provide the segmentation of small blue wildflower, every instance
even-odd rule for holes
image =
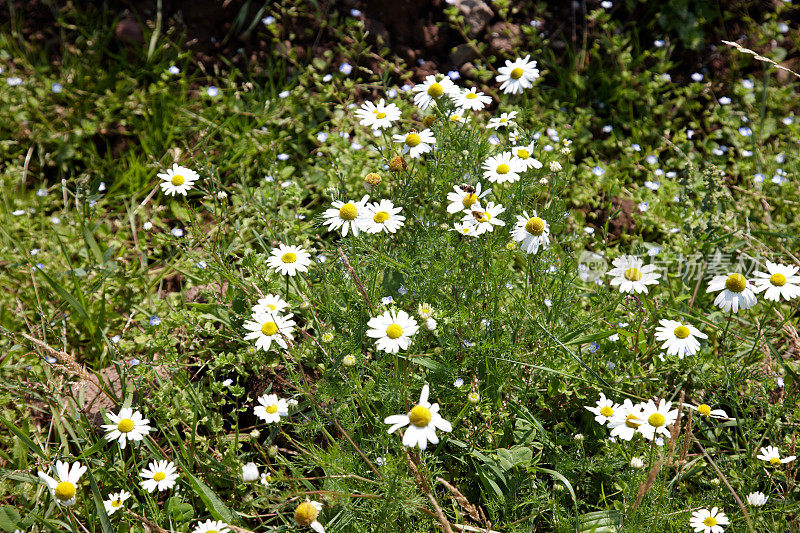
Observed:
[[[161,318],[160,318],[155,315],[151,315],[149,322],[150,326],[158,326],[161,322]]]

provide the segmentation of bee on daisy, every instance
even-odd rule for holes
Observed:
[[[368,101],[362,104],[361,108],[355,111],[355,115],[360,119],[360,124],[375,130],[385,129],[391,127],[393,123],[401,118],[401,111],[394,103],[386,104],[383,98],[376,104]]]
[[[301,247],[279,244],[279,246],[272,249],[270,257],[267,260],[267,265],[271,267],[275,272],[283,275],[296,276],[298,272],[307,272],[311,261],[310,254]]]
[[[140,483],[143,489],[152,492],[156,490],[161,491],[165,491],[174,487],[179,476],[177,469],[172,461],[160,460],[162,461],[153,461],[149,463],[149,467],[142,470],[139,476],[143,479]]]
[[[452,81],[447,76],[440,79],[432,75],[428,75],[424,82],[413,87],[412,91],[415,93],[414,98],[414,102],[420,109],[424,110],[435,104],[438,99],[443,96],[449,96],[458,92],[458,89]]]
[[[450,202],[447,207],[447,213],[454,214],[462,211],[465,209],[475,209],[480,210],[480,200],[492,192],[490,188],[482,192],[482,185],[478,182],[475,187],[465,184],[458,186],[453,186],[453,191],[448,193],[447,200]]]
[[[178,194],[185,196],[199,178],[199,175],[195,171],[177,164],[173,164],[173,167],[161,172],[156,176],[162,180],[160,185],[163,192],[167,195],[172,196]]]
[[[789,301],[800,295],[800,276],[796,275],[798,271],[798,267],[778,264],[770,261],[766,261],[766,266],[767,272],[756,271],[754,274],[755,278],[752,280],[754,284],[753,291],[756,293],[764,292],[764,299],[771,301],[777,302],[781,299]]]
[[[341,231],[342,236],[346,237],[349,232],[357,236],[361,230],[366,230],[366,206],[370,196],[365,195],[360,201],[349,200],[345,202],[343,201],[334,201],[331,208],[327,209],[322,215],[325,219],[323,225],[327,226],[332,231],[336,230]]]
[[[446,432],[452,432],[452,425],[439,414],[440,407],[438,403],[431,404],[429,400],[429,385],[423,386],[418,403],[405,415],[392,415],[385,418],[384,423],[392,425],[387,432],[391,434],[401,428],[406,427],[402,442],[404,446],[411,447],[417,446],[420,450],[425,450],[429,442],[433,444],[438,444],[439,440],[436,434],[437,429]]]
[[[744,310],[754,306],[757,302],[752,283],[740,273],[732,273],[726,276],[725,275],[715,276],[711,281],[707,289],[706,293],[719,292],[713,304],[725,311],[729,311],[736,313],[739,309]]]
[[[500,204],[496,204],[490,201],[485,208],[479,210],[467,209],[463,210],[462,224],[474,226],[475,235],[481,235],[488,232],[493,232],[495,226],[505,226],[505,222],[497,217],[505,211],[505,207]]]
[[[114,513],[118,510],[122,508],[125,501],[130,498],[131,494],[124,490],[122,490],[117,493],[113,493],[109,494],[108,499],[103,502],[106,511],[108,515],[112,515]]]
[[[134,411],[130,408],[123,408],[116,416],[112,413],[107,413],[107,417],[113,423],[101,425],[106,432],[105,439],[109,441],[117,440],[121,449],[125,449],[128,442],[138,442],[148,435],[151,430],[148,419],[144,419],[139,411]]]
[[[406,134],[397,134],[393,135],[393,142],[403,144],[402,154],[408,153],[412,159],[418,158],[432,150],[436,140],[430,129],[425,129],[421,131],[413,130]]]
[[[465,110],[479,111],[483,109],[486,105],[490,104],[492,100],[490,96],[486,95],[482,92],[477,91],[476,87],[471,87],[473,88],[461,90],[456,94],[451,95],[451,99],[453,103],[457,108]]]
[[[614,268],[608,271],[607,275],[612,277],[611,286],[619,286],[620,292],[625,293],[646,293],[648,290],[648,285],[658,284],[661,274],[657,272],[657,266],[652,264],[648,265],[643,265],[643,260],[634,256],[628,255],[624,255],[612,261]]]
[[[707,335],[701,332],[691,324],[667,319],[663,319],[659,321],[660,326],[656,328],[655,337],[657,341],[663,341],[661,348],[667,351],[668,354],[676,356],[682,359],[686,356],[694,355],[700,349],[700,341],[697,339],[706,339]]]
[[[395,207],[391,200],[383,199],[377,202],[367,205],[365,216],[366,224],[366,231],[373,234],[382,232],[389,233],[395,233],[398,229],[404,225],[405,217],[400,214],[402,207]]]
[[[367,324],[370,329],[365,333],[371,338],[376,339],[376,345],[377,349],[390,353],[395,353],[408,348],[411,342],[411,337],[416,334],[419,328],[415,319],[402,310],[389,309],[382,314],[371,319]]]
[[[520,93],[524,90],[532,87],[534,82],[539,76],[539,71],[536,67],[538,62],[529,60],[530,55],[526,55],[525,58],[519,58],[513,61],[506,60],[504,66],[498,68],[498,75],[495,80],[500,84],[500,90],[507,94],[515,94]]]
[[[41,471],[38,472],[38,476],[45,482],[50,490],[51,494],[58,504],[62,506],[71,506],[75,504],[78,485],[81,476],[86,472],[88,468],[79,462],[72,463],[72,465],[63,461],[56,461],[55,467],[56,479]]]
[[[511,152],[503,152],[497,155],[489,157],[483,164],[482,168],[484,169],[483,177],[494,183],[517,182],[520,178],[520,172],[524,171],[524,167],[515,159]]]
[[[271,312],[257,311],[253,313],[250,321],[244,323],[244,328],[250,332],[245,336],[245,340],[256,340],[255,348],[268,351],[274,342],[283,349],[288,349],[288,341],[293,340],[292,332],[295,325],[293,318],[293,314],[282,315]]]
[[[537,215],[534,210],[532,216],[528,215],[527,211],[523,211],[523,215],[517,215],[517,221],[512,231],[512,237],[515,241],[520,243],[520,248],[528,254],[537,254],[540,248],[543,250],[548,248],[549,244],[549,236],[550,232],[548,223]]]

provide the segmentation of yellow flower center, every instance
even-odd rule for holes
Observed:
[[[296,254],[292,252],[287,252],[289,253],[284,254],[281,259],[283,263],[293,263],[297,260],[297,256]]]
[[[61,501],[67,501],[72,499],[75,495],[76,491],[76,487],[72,483],[65,481],[61,481],[57,486],[54,491],[57,499]]]
[[[627,427],[634,428],[638,428],[641,424],[640,420],[634,415],[632,414],[628,414],[625,423]]]
[[[171,179],[171,184],[175,186],[180,186],[184,184],[185,182],[185,178],[181,175],[175,174]]]
[[[470,92],[465,95],[466,100],[467,99],[473,99],[477,98],[477,94],[474,92]]]
[[[460,119],[460,115],[456,114],[452,114],[454,115],[451,115],[450,120],[454,122],[458,122]]]
[[[525,226],[526,231],[531,234],[537,236],[541,236],[545,229],[545,223],[541,218],[537,217],[531,217],[527,222]]]
[[[421,142],[421,138],[419,134],[415,133],[411,133],[407,135],[405,143],[410,147],[414,147],[418,146]]]
[[[115,499],[117,500],[112,501],[111,505],[113,506],[111,507],[119,507],[122,505],[122,501],[119,499]]]
[[[370,185],[375,186],[380,184],[382,180],[380,176],[376,173],[369,173],[365,178],[365,182],[369,184]]]
[[[523,76],[524,72],[522,68],[518,67],[515,67],[510,73],[510,77],[513,79],[519,79]]]
[[[277,412],[278,408],[278,406],[274,404],[266,407],[266,412],[270,414],[274,414]]]
[[[639,268],[631,267],[624,271],[624,278],[630,281],[638,281],[642,278],[642,274]]]
[[[389,216],[388,212],[384,211],[376,212],[373,218],[374,222],[377,223],[381,224],[388,220],[390,216]]]
[[[774,273],[769,279],[770,283],[775,286],[780,286],[778,287],[785,285],[786,281],[787,281],[785,276],[783,274],[779,273]]]
[[[118,424],[117,429],[122,433],[129,433],[134,429],[135,425],[133,420],[127,418],[121,420]]]
[[[163,472],[158,472],[153,476],[153,480],[159,482],[165,479],[166,478],[166,474]]]
[[[270,310],[274,311],[276,308],[276,306],[272,304],[268,304],[267,306]]]
[[[272,321],[262,324],[261,331],[264,335],[269,336],[275,335],[279,331],[276,323]]]
[[[294,518],[297,523],[302,526],[310,526],[317,518],[319,513],[316,507],[315,507],[308,501],[302,503],[295,509]]]
[[[732,292],[739,293],[743,292],[747,285],[747,281],[745,277],[740,274],[736,273],[730,275],[727,279],[725,285],[728,290]]]
[[[505,123],[509,120],[508,119],[504,117],[499,120],[500,123]]]
[[[414,406],[409,413],[409,419],[412,424],[417,427],[426,427],[430,423],[432,415],[430,410],[426,407],[419,405]]]
[[[386,335],[391,339],[396,339],[402,336],[403,332],[403,328],[397,324],[392,324],[387,327],[386,331]]]
[[[428,95],[434,98],[441,97],[444,92],[443,87],[438,83],[434,83],[430,85],[427,91]]]
[[[613,416],[614,411],[612,407],[608,406],[605,406],[600,409],[600,413],[602,416],[609,417]]]
[[[664,425],[666,421],[665,416],[657,412],[651,415],[648,419],[648,424],[654,427],[660,427]]]
[[[358,215],[358,208],[352,203],[346,203],[340,208],[339,215],[341,219],[347,220],[351,220],[355,219]]]
[[[216,530],[209,530],[205,533],[218,533],[218,531]]]
[[[468,193],[463,197],[462,201],[463,207],[467,208],[471,207],[474,203],[478,201],[478,196],[474,193]]]
[[[708,527],[712,527],[718,524],[716,518],[709,516],[710,517],[706,517],[703,521],[703,524]]]
[[[711,409],[709,405],[705,404],[700,404],[697,408],[698,413],[704,416],[709,416],[711,412]]]
[[[509,165],[505,164],[506,163],[501,163],[501,164],[497,166],[496,171],[499,174],[505,175],[505,174],[509,173],[510,169]]]
[[[521,159],[526,159],[530,157],[530,154],[528,150],[524,149],[519,149],[517,152],[517,157]]]
[[[386,113],[382,112],[379,112],[375,114],[377,119],[382,119],[386,118]]]
[[[769,461],[771,465],[776,466],[781,464],[779,457],[771,457]]]
[[[685,326],[681,325],[677,327],[676,327],[674,331],[675,336],[680,339],[684,339],[688,337],[690,334],[690,330]]]

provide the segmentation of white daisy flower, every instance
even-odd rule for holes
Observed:
[[[56,461],[55,468],[57,480],[41,471],[38,472],[38,476],[47,484],[50,491],[57,503],[63,506],[71,506],[75,504],[78,484],[81,476],[86,472],[88,468],[79,462],[72,463],[72,465],[63,461]]]
[[[195,181],[199,180],[199,176],[195,171],[177,164],[173,164],[173,168],[161,172],[156,176],[163,181],[160,185],[164,193],[171,196],[176,194],[185,195],[192,187]]]
[[[254,408],[254,414],[263,420],[267,424],[275,423],[279,422],[281,417],[287,417],[289,413],[288,410],[288,404],[286,400],[281,398],[274,394],[265,394],[258,398],[259,405]]]
[[[406,415],[392,415],[385,418],[384,423],[392,425],[387,432],[391,434],[400,428],[408,426],[404,433],[402,442],[404,446],[411,447],[417,446],[422,450],[426,449],[428,442],[432,444],[438,444],[439,440],[436,434],[436,429],[446,432],[452,432],[452,425],[442,418],[439,412],[439,404],[430,404],[428,400],[429,392],[429,387],[427,383],[423,388],[418,403]]]
[[[512,183],[517,181],[521,178],[519,173],[523,171],[523,167],[514,158],[511,152],[504,152],[490,157],[483,163],[482,167],[484,170],[483,177],[494,183],[502,183],[507,182]]]
[[[529,145],[517,146],[511,147],[511,152],[514,158],[520,167],[522,172],[531,168],[537,169],[541,169],[543,165],[540,161],[532,157],[535,142],[532,141]]]
[[[465,209],[480,209],[480,200],[491,192],[491,188],[482,192],[482,185],[478,182],[475,187],[465,184],[458,186],[453,186],[453,192],[448,193],[447,200],[450,202],[447,208],[447,213],[454,214],[462,211]]]
[[[272,249],[271,254],[266,263],[277,273],[285,275],[294,276],[299,272],[307,272],[311,261],[310,254],[301,247],[279,244],[279,246]]]
[[[730,419],[730,418],[724,409],[713,409],[707,404],[703,403],[696,406],[688,404],[682,404],[696,411],[703,417],[708,417],[720,419]]]
[[[678,414],[678,409],[670,410],[673,402],[667,402],[662,399],[656,405],[652,400],[648,400],[647,404],[643,408],[641,414],[641,418],[643,422],[637,429],[647,440],[654,440],[657,435],[670,436],[670,432],[669,427],[676,421]]]
[[[487,127],[491,129],[498,129],[504,127],[508,128],[509,127],[516,124],[514,119],[518,113],[517,111],[512,111],[508,113],[502,113],[500,117],[494,117],[489,120]]]
[[[264,298],[260,298],[255,306],[252,307],[252,313],[280,313],[289,307],[289,304],[278,295],[274,294],[267,294]]]
[[[395,143],[403,143],[403,154],[408,153],[411,158],[418,158],[423,154],[431,151],[436,140],[430,129],[426,129],[420,132],[413,130],[406,134],[396,134],[392,136]]]
[[[143,489],[152,492],[155,490],[164,491],[170,489],[175,485],[179,475],[173,461],[161,460],[163,461],[153,461],[149,463],[149,468],[143,469],[139,475],[144,479],[140,483]]]
[[[219,521],[213,521],[209,519],[204,522],[199,522],[195,528],[192,533],[229,533],[230,531],[226,523]]]
[[[380,99],[377,105],[368,101],[362,104],[361,108],[355,111],[355,115],[361,119],[360,124],[374,130],[378,130],[391,127],[393,123],[401,118],[401,110],[393,103],[386,105],[384,99]]]
[[[108,419],[114,423],[101,425],[106,432],[105,439],[109,441],[118,440],[120,447],[125,450],[128,441],[134,442],[142,440],[151,430],[148,419],[143,419],[140,411],[134,411],[130,408],[123,408],[118,415],[107,413]]]
[[[615,403],[610,399],[606,398],[605,393],[600,393],[600,397],[594,407],[588,406],[584,407],[595,415],[595,420],[602,425],[610,421],[617,411],[621,406]]]
[[[131,494],[125,490],[121,490],[121,491],[117,493],[113,493],[109,494],[108,499],[103,502],[107,514],[111,515],[122,507],[125,501],[130,498]]]
[[[777,302],[782,298],[789,301],[800,295],[800,276],[795,275],[798,271],[798,267],[778,264],[770,261],[766,261],[767,273],[758,271],[754,272],[755,279],[752,280],[755,285],[754,292],[759,293],[765,290],[764,299]]]
[[[760,449],[760,453],[756,457],[769,463],[773,466],[778,466],[792,461],[797,457],[793,455],[781,459],[779,448],[772,446],[767,446]]]
[[[657,341],[664,341],[661,348],[667,351],[668,355],[675,355],[682,359],[686,356],[694,355],[699,350],[700,346],[699,338],[706,339],[707,335],[701,332],[696,328],[690,324],[672,320],[664,319],[660,320],[660,326],[656,328],[655,337]]]
[[[254,312],[250,321],[244,323],[244,328],[250,332],[245,336],[245,340],[256,340],[255,348],[269,351],[273,341],[279,346],[284,349],[288,349],[288,345],[287,340],[293,340],[292,332],[295,322],[292,318],[293,314],[282,315],[269,312]]]
[[[477,237],[480,235],[477,231],[477,227],[475,224],[461,223],[454,223],[454,227],[448,230],[457,232],[465,236]]]
[[[522,215],[517,215],[517,221],[512,232],[512,238],[516,241],[520,243],[520,248],[528,254],[534,254],[538,253],[540,246],[544,251],[549,245],[549,235],[550,231],[548,223],[537,215],[534,210],[531,217],[525,210]]]
[[[325,529],[319,522],[317,519],[322,508],[322,504],[319,502],[306,499],[306,501],[301,503],[294,511],[294,518],[297,525],[310,527],[318,533],[325,533]]]
[[[367,222],[366,227],[366,231],[370,233],[378,233],[382,232],[391,233],[395,233],[398,229],[404,225],[405,217],[399,214],[403,209],[400,207],[395,207],[391,200],[383,199],[378,202],[367,205],[366,210],[365,218]]]
[[[490,104],[492,100],[490,96],[486,95],[482,92],[478,92],[476,88],[472,87],[471,89],[466,89],[462,90],[457,94],[451,95],[451,99],[457,108],[468,110],[479,111],[483,109],[486,105]]]
[[[463,124],[466,124],[470,122],[471,118],[465,114],[465,110],[461,109],[456,109],[450,114],[449,119],[452,122]]]
[[[453,81],[446,77],[438,81],[434,75],[428,75],[423,83],[414,86],[412,90],[415,94],[414,97],[414,103],[421,109],[427,109],[430,105],[435,105],[435,101],[444,95],[450,95],[459,92]]]
[[[500,84],[500,90],[507,94],[513,94],[520,93],[525,89],[532,87],[532,82],[539,77],[539,71],[536,67],[537,61],[529,61],[530,55],[526,55],[526,58],[519,58],[512,62],[508,60],[505,61],[505,66],[498,68],[499,73],[495,80]]]
[[[723,525],[728,525],[729,521],[723,512],[719,511],[717,507],[713,507],[710,511],[707,509],[701,509],[693,512],[690,521],[690,527],[694,528],[694,533],[722,533],[724,530]]]
[[[634,405],[629,399],[625,399],[623,404],[617,406],[612,416],[607,422],[610,432],[610,437],[616,437],[629,442],[643,422],[641,405]]]
[[[423,302],[418,305],[418,315],[422,320],[426,320],[434,317],[434,311],[433,307],[429,304]]]
[[[367,331],[367,336],[377,339],[376,344],[377,349],[390,353],[397,353],[400,349],[404,350],[408,348],[411,342],[411,338],[418,330],[418,326],[416,321],[404,311],[400,310],[389,309],[382,314],[371,319],[367,324],[371,329]]]
[[[708,293],[722,291],[715,299],[714,304],[725,311],[731,311],[735,313],[740,309],[745,310],[755,305],[757,301],[753,288],[753,284],[742,275],[737,273],[726,275],[715,276],[710,282],[706,292]]]
[[[627,293],[647,293],[647,285],[657,284],[661,274],[656,272],[657,266],[652,264],[644,266],[642,259],[629,255],[624,255],[612,261],[614,268],[608,271],[607,275],[612,277],[611,286],[619,286],[620,292]]]
[[[323,217],[327,220],[322,224],[328,226],[331,231],[336,230],[341,231],[342,236],[346,237],[349,232],[357,236],[360,230],[364,230],[366,225],[364,214],[369,197],[370,196],[366,195],[359,201],[348,200],[347,202],[339,201],[332,202],[332,207],[328,209],[323,213]]]
[[[769,497],[760,491],[756,491],[751,493],[747,495],[746,500],[748,504],[754,507],[761,507],[765,505]]]
[[[488,232],[493,232],[494,226],[505,226],[505,222],[496,217],[506,211],[502,204],[496,204],[493,202],[489,202],[486,207],[481,210],[477,210],[465,209],[463,212],[465,213],[462,219],[462,223],[475,226],[475,233],[478,235]]]

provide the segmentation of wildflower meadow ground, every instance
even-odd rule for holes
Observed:
[[[407,61],[369,42],[369,12],[338,6],[328,20],[342,47],[304,56],[291,46],[293,24],[323,15],[316,4],[264,5],[251,20],[237,19],[232,28],[276,45],[262,71],[198,57],[158,20],[145,22],[141,49],[112,44],[113,27],[96,23],[103,10],[62,8],[57,15],[66,45],[54,63],[38,42],[9,23],[0,34],[0,112],[3,118],[0,271],[0,399],[0,531],[17,532],[423,532],[786,532],[800,530],[796,467],[798,412],[800,249],[798,77],[796,7],[778,2],[725,41],[705,41],[710,26],[632,23],[620,2],[592,2],[582,16],[586,39],[565,44],[534,18],[519,31],[517,45],[501,53],[476,40],[459,1],[436,7],[470,52],[470,69],[413,71]],[[727,68],[695,70],[685,54],[705,46]],[[498,0],[490,11],[500,24],[511,24],[524,8]],[[685,16],[689,7],[665,6],[659,17]],[[381,71],[363,66],[377,57]]]

